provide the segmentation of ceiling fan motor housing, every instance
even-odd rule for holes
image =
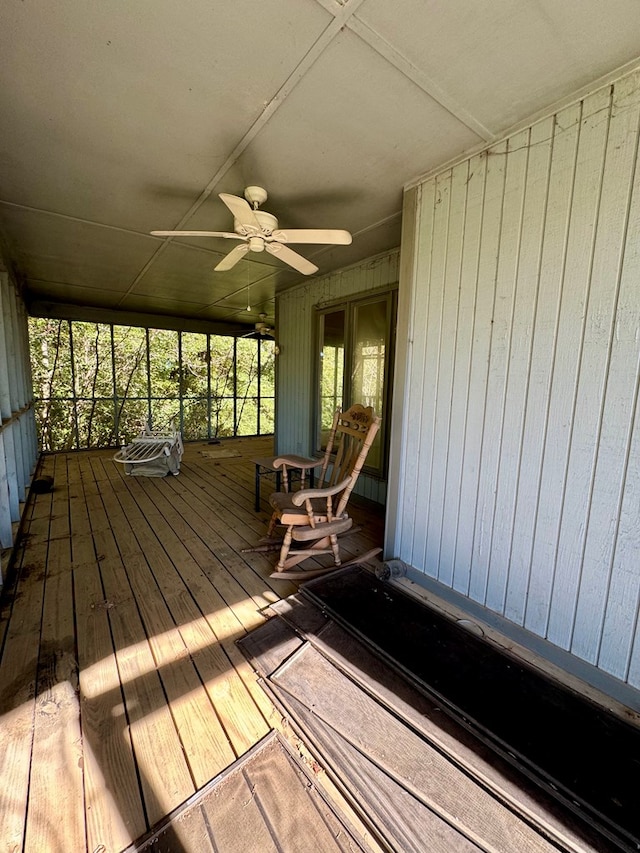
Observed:
[[[278,227],[278,221],[275,216],[265,211],[255,210],[254,214],[258,221],[263,235],[270,236]],[[244,236],[251,233],[251,226],[242,223],[238,220],[234,218],[234,228],[235,232]]]

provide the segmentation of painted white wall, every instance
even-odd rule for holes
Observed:
[[[640,633],[638,626],[640,571],[640,170],[638,162],[640,74],[635,72],[409,189],[405,195],[386,557],[397,557],[429,576],[633,686],[640,686]]]
[[[350,296],[367,293],[397,283],[399,251],[395,250],[371,258],[362,263],[322,277],[316,277],[280,295],[277,300],[277,338],[280,349],[277,370],[276,452],[309,455],[312,451],[312,418],[315,400],[316,309]],[[386,496],[386,481],[361,473],[355,490],[358,494],[383,504]]]

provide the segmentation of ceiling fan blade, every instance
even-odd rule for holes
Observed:
[[[259,234],[262,230],[259,222],[253,210],[246,200],[236,196],[220,192],[219,197],[232,213],[235,219],[241,224],[256,230]]]
[[[214,271],[225,271],[231,269],[249,250],[249,246],[246,242],[237,246],[228,253],[217,265],[214,269]]]
[[[309,275],[317,271],[318,267],[313,264],[309,261],[283,244],[275,242],[266,242],[265,247],[266,251],[275,256],[279,257],[286,263],[305,275]]]
[[[344,230],[316,229],[280,229],[272,233],[272,239],[285,243],[302,244],[302,243],[313,244],[325,244],[348,245],[352,243],[352,236],[348,231]]]
[[[202,231],[153,231],[149,233],[154,236],[164,237],[173,236],[211,237],[219,237],[235,239],[244,239],[244,237],[236,233],[230,232]]]

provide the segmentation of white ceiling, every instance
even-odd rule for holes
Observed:
[[[3,0],[0,9],[0,222],[5,260],[24,281],[29,300],[41,311],[65,312],[53,303],[235,323],[253,321],[262,310],[272,319],[275,293],[302,278],[272,256],[250,254],[228,273],[215,273],[212,268],[230,248],[229,241],[212,239],[164,240],[148,235],[153,229],[230,230],[232,217],[216,193],[241,194],[248,183],[265,186],[270,196],[264,208],[278,216],[280,227],[345,228],[355,235],[351,247],[298,247],[319,266],[318,276],[399,244],[402,185],[636,59],[640,51],[640,0],[406,0],[235,0],[215,3],[210,0]],[[248,283],[253,313],[246,311]]]

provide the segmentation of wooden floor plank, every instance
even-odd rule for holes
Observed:
[[[67,454],[67,478],[69,493],[69,507],[70,527],[74,536],[85,535],[90,535],[91,531],[86,503],[85,503],[80,466],[79,454]]]
[[[137,600],[157,670],[163,683],[171,711],[196,787],[200,787],[230,763],[234,757],[214,709],[185,643],[180,628],[175,622],[161,592],[155,584],[155,580],[144,557],[127,558],[124,564]]]
[[[242,550],[256,544],[257,538],[265,532],[263,527],[259,525],[259,531],[252,531],[251,526],[247,527],[244,519],[229,511],[222,501],[215,500],[202,488],[186,478],[179,484],[172,484],[175,492],[174,502],[182,506],[194,530],[212,550],[225,555],[231,561],[236,572],[248,575],[249,568],[248,561],[262,569],[261,575],[269,588],[274,589],[274,581],[266,580],[272,569],[272,561],[262,554],[239,554]],[[283,594],[288,594],[286,587]]]
[[[243,627],[225,601],[212,588],[206,602],[209,615],[208,620],[198,608],[179,573],[186,571],[190,584],[206,583],[206,577],[193,566],[190,554],[161,519],[157,518],[153,528],[133,497],[142,493],[144,484],[134,480],[131,489],[118,494],[126,513],[119,520],[128,528],[130,518],[136,527],[131,532],[152,570],[188,651],[192,656],[197,670],[217,711],[220,722],[236,755],[241,754],[267,731],[265,719],[243,684],[244,670],[238,673],[229,659],[227,649],[218,646],[219,638],[233,640],[244,632]],[[157,533],[171,549],[169,557],[161,547]],[[193,760],[203,764],[196,747]],[[219,750],[229,745],[225,739],[221,739]],[[208,739],[218,722],[213,719]],[[211,766],[217,773],[218,762],[212,762]],[[118,528],[118,541],[123,528]],[[171,551],[176,561],[171,562]]]
[[[0,837],[10,851],[23,849],[29,786],[29,777],[33,740],[33,729],[35,710],[35,692],[40,641],[47,544],[31,542],[24,553],[16,593],[19,598],[19,607],[14,608],[5,640],[0,668],[0,780]]]
[[[79,676],[83,743],[87,826],[87,848],[92,851],[104,846],[105,850],[120,850],[143,833],[147,827],[129,730],[124,710],[124,700],[112,641],[106,604],[97,563],[83,565],[74,586],[78,644]]]
[[[82,747],[73,608],[72,576],[69,570],[71,544],[67,538],[51,541],[49,549],[38,673],[33,746],[30,780],[30,800],[38,806],[28,809],[25,847],[26,851],[51,851],[64,849],[81,850],[86,847]],[[64,824],[55,818],[56,813],[64,813]]]
[[[50,529],[50,539],[55,539],[70,536],[70,514],[67,463],[66,454],[56,454],[50,458],[55,459],[55,465],[53,473],[54,483],[52,497],[52,509]]]
[[[125,567],[120,560],[106,558],[100,564],[111,626],[117,650],[116,657],[125,697],[125,703],[149,821],[153,823],[189,796],[195,789],[160,679],[155,669],[155,662],[128,584]]]
[[[50,455],[39,470],[54,476],[53,492],[31,495],[24,514],[24,537],[18,549],[13,589],[6,587],[0,609],[0,839],[12,853],[38,853],[45,849],[119,851],[236,758],[254,746],[272,727],[287,728],[259,681],[235,641],[264,621],[261,609],[296,589],[296,584],[270,580],[273,555],[239,553],[239,547],[263,532],[267,515],[253,513],[253,469],[249,455],[268,455],[269,439],[242,443],[240,456],[209,467],[197,446],[187,448],[179,477],[152,479],[129,477],[112,461],[113,451],[72,452]]]

